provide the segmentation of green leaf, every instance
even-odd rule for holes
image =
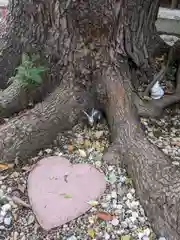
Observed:
[[[71,198],[73,197],[69,194],[60,194],[64,196],[64,198]]]
[[[34,85],[41,84],[42,82],[42,80],[41,73],[47,70],[45,67],[41,66],[36,66],[35,62],[34,61],[40,58],[39,57],[38,55],[32,55],[31,58],[28,54],[24,53],[22,55],[22,61],[21,65],[16,68],[16,74],[13,78],[14,78],[22,85],[28,87],[30,87]],[[9,79],[9,83],[11,80],[11,79]],[[13,80],[15,79],[12,79]]]
[[[116,174],[113,172],[112,171],[109,175],[109,182],[112,184],[114,184],[117,180]]]
[[[37,75],[33,77],[32,80],[37,84],[41,84],[42,83],[42,79],[40,75]]]
[[[26,68],[21,65],[16,68],[18,76],[20,74],[22,74],[24,75],[24,73],[26,70]]]
[[[40,58],[41,57],[37,54],[33,54],[31,58],[33,62],[39,60]]]
[[[133,185],[133,181],[132,178],[126,177],[125,182],[126,185]]]
[[[92,238],[93,240],[95,236],[95,232],[94,229],[90,228],[89,230],[88,228],[88,236]]]
[[[36,83],[41,83],[42,81],[42,79],[40,75],[39,76],[40,71],[38,69],[34,68],[33,68],[29,70],[30,78]]]
[[[99,205],[99,202],[94,200],[90,200],[92,201],[88,201],[88,204],[92,206],[93,207]]]
[[[26,62],[30,61],[30,59],[28,55],[29,54],[23,53],[22,56],[22,64]]]
[[[130,235],[123,235],[125,236],[121,236],[120,239],[121,240],[131,240],[132,239]]]

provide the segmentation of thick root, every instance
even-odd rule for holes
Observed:
[[[42,84],[42,85],[35,87],[31,86],[29,87],[23,86],[20,82],[14,81],[10,86],[0,93],[0,117],[3,118],[11,117],[14,114],[24,110],[25,109],[34,106],[36,103],[41,102],[48,93],[46,92],[50,92],[54,89],[46,86],[48,86],[48,82],[47,81]]]
[[[57,136],[58,132],[66,130],[70,128],[75,124],[81,119],[83,114],[82,110],[87,108],[89,104],[90,100],[87,93],[85,93],[77,89],[65,88],[61,86],[55,90],[52,94],[41,103],[37,104],[33,109],[28,111],[20,116],[16,117],[11,120],[6,124],[1,126],[0,131],[0,162],[12,162],[17,159],[20,161],[25,160],[37,153],[37,151],[48,146],[53,140]]]
[[[138,115],[141,117],[146,117],[157,118],[162,116],[164,109],[170,106],[179,102],[180,102],[180,94],[178,93],[176,93],[172,95],[165,96],[161,99],[155,100],[150,100],[144,101],[140,99],[137,95],[134,97],[134,101],[137,111]]]
[[[12,114],[17,113],[24,109],[28,107],[29,101],[28,97],[28,93],[27,89],[15,81],[16,82],[14,82],[0,94],[0,117],[10,117]]]
[[[140,127],[138,119],[132,103],[132,91],[130,81],[130,76],[126,74],[125,68],[121,67],[121,74],[111,68],[106,71],[102,78],[107,90],[108,100],[107,99],[106,111],[112,135],[111,137],[112,145],[106,155],[108,154],[109,158],[109,162],[113,161],[114,155],[114,149],[120,153],[119,161],[123,161],[123,164],[126,166],[128,174],[132,177],[137,194],[138,195],[148,217],[152,224],[153,228],[157,235],[163,236],[170,240],[180,240],[180,223],[179,219],[180,211],[179,212],[180,204],[180,181],[179,176],[180,174],[179,169],[171,164],[170,159],[163,154],[159,149],[148,141]],[[112,147],[114,143],[116,147]]]

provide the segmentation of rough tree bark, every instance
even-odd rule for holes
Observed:
[[[156,233],[170,240],[180,240],[180,211],[180,190],[179,169],[171,165],[171,161],[159,150],[146,139],[139,123],[138,114],[155,116],[161,110],[171,103],[179,101],[178,94],[165,98],[160,101],[147,102],[140,98],[134,88],[137,81],[137,69],[148,82],[152,81],[154,73],[152,50],[149,46],[157,36],[154,23],[156,19],[159,5],[159,0],[138,0],[134,1],[128,0],[100,0],[94,1],[88,0],[74,1],[56,0],[42,1],[18,0],[14,6],[14,1],[10,3],[11,15],[14,20],[20,19],[22,23],[20,31],[14,30],[13,25],[8,37],[18,44],[19,53],[26,51],[37,51],[47,60],[49,67],[49,74],[45,80],[46,86],[57,86],[50,89],[46,87],[44,91],[49,94],[42,102],[37,104],[33,109],[23,112],[17,117],[10,119],[8,123],[0,126],[0,157],[1,161],[11,162],[18,158],[20,161],[26,160],[40,149],[47,146],[56,136],[59,131],[63,131],[71,127],[83,118],[82,110],[87,110],[93,107],[99,107],[105,111],[110,128],[112,144],[104,156],[104,160],[111,163],[115,162],[126,166],[128,172],[133,179],[139,197]],[[7,63],[9,55],[5,54],[0,62],[0,67]],[[12,69],[18,64],[12,57],[11,61]],[[13,70],[9,68],[10,76]]]

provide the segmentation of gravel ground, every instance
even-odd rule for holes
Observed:
[[[78,239],[85,240],[91,239],[102,240],[115,239],[128,240],[132,239],[147,240],[158,239],[153,233],[150,225],[145,215],[144,211],[135,195],[135,190],[132,186],[132,181],[127,175],[125,170],[114,166],[108,166],[101,162],[101,160],[104,149],[108,147],[109,139],[108,130],[106,124],[99,124],[96,128],[92,129],[85,127],[78,126],[64,135],[59,135],[50,148],[40,152],[35,158],[31,159],[28,165],[21,167],[12,168],[2,172],[0,178],[0,240],[5,239],[10,240],[46,240],[50,239],[65,240],[74,240]],[[66,156],[72,163],[86,162],[94,165],[105,173],[107,182],[107,188],[99,202],[94,202],[91,210],[82,216],[59,228],[51,231],[47,233],[40,228],[35,218],[31,209],[22,206],[17,199],[21,199],[28,204],[26,185],[27,177],[32,165],[44,156],[50,156],[53,155]],[[172,157],[172,164],[180,165],[180,137],[179,139],[180,125],[179,120],[180,110],[176,107],[172,110],[167,110],[161,120],[147,119],[141,119],[146,129],[146,133],[150,141],[155,144],[167,154]],[[108,221],[97,218],[97,214],[103,212],[108,213],[117,217],[115,219]],[[16,196],[16,199],[11,196]],[[164,240],[164,238],[159,239]]]

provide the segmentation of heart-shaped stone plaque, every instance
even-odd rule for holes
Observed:
[[[60,157],[55,156],[41,159],[34,168],[29,175],[28,182],[28,194],[31,206],[37,219],[39,223],[45,230],[49,230],[56,227],[60,226],[74,219],[88,211],[91,207],[88,203],[88,201],[97,199],[104,191],[106,187],[106,182],[104,176],[104,174],[99,172],[96,168],[88,164],[78,164],[72,165],[67,159]]]

